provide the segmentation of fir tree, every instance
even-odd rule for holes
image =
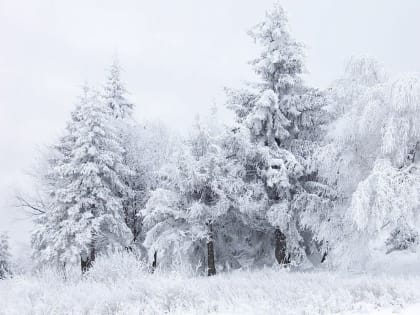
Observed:
[[[81,103],[72,114],[72,119],[68,125],[66,134],[55,149],[58,157],[54,162],[50,176],[53,181],[50,193],[52,207],[38,219],[38,227],[33,236],[33,245],[39,252],[40,260],[62,264],[69,262],[73,263],[81,258],[82,270],[88,269],[98,253],[127,245],[129,231],[124,223],[121,193],[127,190],[125,183],[120,180],[120,174],[131,172],[122,164],[123,156],[123,150],[118,136],[109,115],[107,107],[102,104],[96,93],[86,91]]]
[[[236,112],[238,124],[249,129],[250,139],[254,146],[254,154],[250,156],[250,166],[247,171],[255,173],[255,180],[261,180],[267,196],[267,205],[258,216],[263,217],[275,228],[275,257],[279,263],[287,263],[292,259],[299,262],[306,256],[303,248],[302,229],[307,227],[316,231],[316,222],[324,217],[330,202],[326,193],[328,188],[318,181],[312,158],[315,149],[321,139],[325,101],[321,93],[304,85],[301,76],[304,70],[304,58],[302,45],[294,40],[288,32],[286,15],[280,5],[276,4],[272,10],[267,13],[266,20],[253,28],[250,34],[261,47],[261,54],[251,63],[261,80],[245,91],[231,92],[230,107]]]
[[[134,156],[137,148],[138,134],[137,135],[138,127],[132,116],[134,108],[134,105],[128,101],[126,96],[128,93],[121,78],[122,69],[116,57],[110,66],[103,92],[103,97],[105,105],[109,108],[110,119],[115,125],[124,150],[122,162],[126,168],[132,171],[129,173],[119,174],[120,180],[125,183],[127,190],[120,193],[123,200],[124,221],[132,233],[131,241],[129,246],[130,250],[140,246],[141,241],[142,223],[142,219],[140,215],[140,210],[144,204],[145,195],[147,194],[142,176],[141,171],[137,166],[139,157]]]
[[[105,100],[105,104],[111,111],[112,116],[123,119],[127,118],[131,118],[134,107],[134,105],[128,101],[126,97],[127,91],[121,79],[121,72],[122,70],[117,58],[115,58],[110,68],[104,88],[103,96]]]

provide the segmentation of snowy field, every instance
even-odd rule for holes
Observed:
[[[132,271],[138,267],[130,263],[127,268],[108,267],[93,271],[81,281],[80,276],[68,275],[65,281],[58,275],[50,272],[29,276],[18,276],[12,279],[0,281],[0,314],[10,315],[37,314],[191,314],[283,314],[420,314],[420,275],[379,275],[345,274],[329,272],[296,272],[281,270],[266,269],[258,271],[237,271],[210,277],[185,276],[178,273],[159,272],[154,274],[140,271],[136,273]]]

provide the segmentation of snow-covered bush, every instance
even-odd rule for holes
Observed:
[[[138,278],[139,276],[150,272],[150,266],[145,262],[147,261],[137,253],[126,251],[117,251],[112,253],[100,255],[96,258],[92,266],[86,274],[87,279],[105,283],[112,281],[116,281],[124,279],[129,279]]]
[[[19,275],[20,278],[32,277],[36,278],[41,283],[51,283],[55,282],[64,284],[65,283],[77,283],[82,280],[80,266],[79,264],[66,264],[65,266],[61,266],[48,264],[38,265],[30,271]]]
[[[412,248],[418,244],[419,238],[419,233],[415,230],[407,226],[403,226],[393,230],[388,238],[385,243],[387,247],[387,253],[394,251],[404,250]]]

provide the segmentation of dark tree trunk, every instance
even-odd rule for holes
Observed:
[[[323,254],[321,261],[321,263],[324,263],[326,259],[328,254],[326,250]]]
[[[157,266],[157,251],[155,251],[154,254],[154,256],[152,264],[152,273],[154,272]]]
[[[207,247],[208,255],[207,259],[208,263],[208,276],[211,276],[216,275],[215,261],[214,254],[214,246],[213,235],[212,224],[210,223],[208,223],[209,233],[209,238],[207,242]]]
[[[80,260],[81,262],[81,270],[83,274],[87,271],[87,260],[88,260],[87,258],[83,258],[83,257],[82,255]]]
[[[289,255],[286,255],[286,236],[282,233],[280,229],[276,228],[275,231],[275,257],[278,263],[282,265],[290,263],[290,259]]]
[[[95,248],[92,246],[90,253],[86,257],[86,258],[81,257],[81,270],[83,274],[87,272],[92,266],[94,261],[95,261]]]

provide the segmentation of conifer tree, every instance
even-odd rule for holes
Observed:
[[[138,166],[138,161],[139,157],[135,156],[137,152],[138,142],[140,141],[138,133],[139,127],[133,118],[134,105],[127,100],[127,91],[121,77],[122,69],[117,58],[115,57],[109,69],[104,87],[103,94],[104,104],[109,108],[110,119],[114,122],[124,150],[122,163],[131,171],[129,175],[125,174],[119,174],[121,182],[124,182],[128,190],[120,192],[123,199],[124,220],[132,234],[131,240],[129,248],[133,249],[140,246],[141,241],[142,223],[142,219],[139,212],[144,204],[144,200],[147,194],[147,190],[145,186],[145,181]]]
[[[288,263],[292,259],[298,262],[306,256],[303,246],[302,229],[306,227],[316,231],[316,222],[322,219],[330,204],[326,187],[318,181],[312,158],[314,150],[322,134],[322,130],[325,100],[321,93],[304,85],[301,77],[304,71],[304,57],[302,45],[292,38],[287,27],[287,19],[281,6],[277,3],[271,11],[267,12],[265,21],[254,27],[249,33],[262,48],[259,57],[252,61],[255,72],[259,75],[260,81],[242,91],[230,91],[229,106],[235,111],[240,128],[248,128],[251,142],[254,147],[254,154],[250,156],[248,172],[253,172],[257,181],[261,180],[267,196],[267,206],[257,215],[265,218],[274,229],[275,241],[275,257],[279,263]]]
[[[122,192],[127,190],[125,183],[120,180],[120,173],[131,173],[122,163],[124,152],[115,128],[109,117],[108,108],[102,104],[97,93],[85,91],[81,103],[72,114],[72,118],[67,127],[66,134],[55,148],[58,158],[54,159],[49,177],[52,181],[50,192],[51,208],[37,220],[38,226],[33,235],[33,245],[38,250],[37,254],[41,261],[63,264],[68,263],[74,263],[80,259],[83,272],[90,267],[97,254],[112,249],[126,246],[129,238],[129,231],[124,223]]]
[[[112,117],[124,119],[127,118],[132,118],[133,108],[134,110],[134,105],[128,101],[126,97],[127,91],[121,79],[121,73],[122,69],[117,58],[114,58],[113,62],[110,67],[109,70],[104,88],[103,96],[105,100],[105,105],[110,109]]]

